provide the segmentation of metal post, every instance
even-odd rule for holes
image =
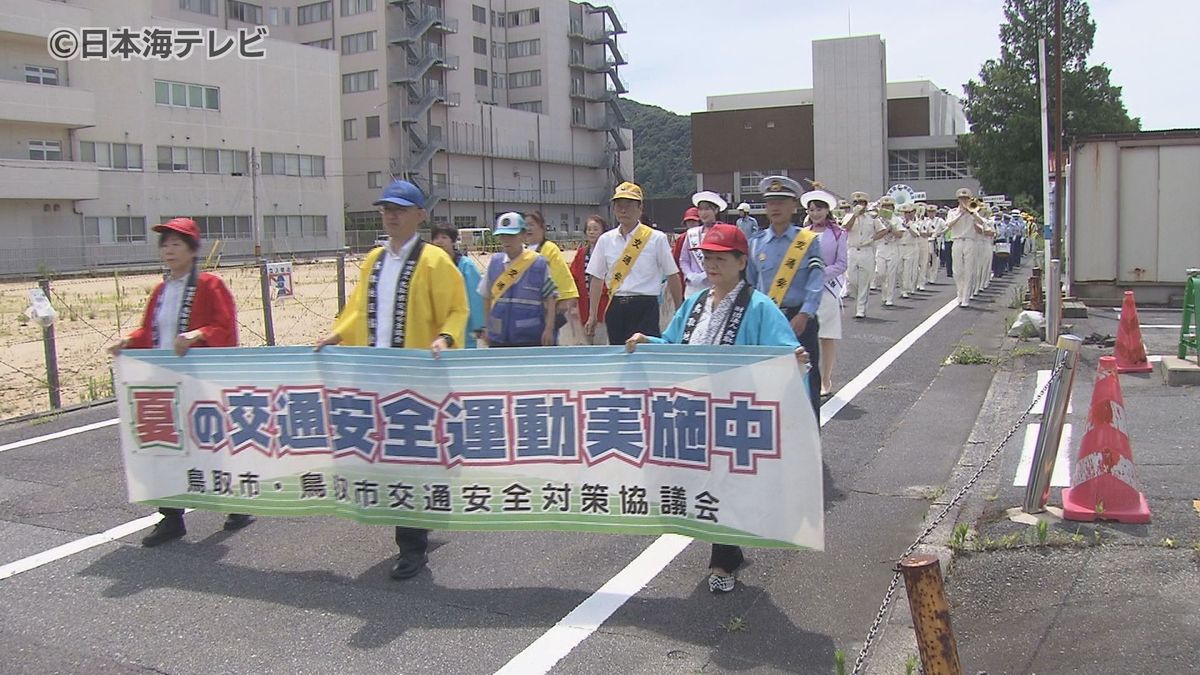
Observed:
[[[264,329],[267,346],[275,346],[275,340],[269,282],[267,270],[267,263],[265,259],[260,259],[260,282],[263,307],[264,325]]]
[[[340,315],[346,303],[346,293],[345,286],[346,278],[345,274],[346,254],[344,247],[337,255],[337,277],[338,299],[338,314]]]
[[[926,675],[961,675],[962,671],[958,655],[956,640],[950,622],[949,606],[944,593],[943,579],[937,556],[923,554],[906,557],[900,561],[899,569],[904,579],[922,665],[922,672]]]
[[[1051,378],[1045,397],[1045,406],[1032,461],[1023,510],[1030,514],[1043,512],[1048,500],[1052,476],[1072,388],[1076,366],[1078,362],[1082,340],[1075,335],[1063,335],[1058,339],[1054,373],[1058,375]]]
[[[1036,266],[1031,269],[1031,274],[1029,283],[1030,301],[1030,309],[1039,312],[1044,312],[1044,300],[1042,282],[1042,269]]]
[[[1057,343],[1061,327],[1062,305],[1062,299],[1060,273],[1060,260],[1052,259],[1047,270],[1047,287],[1046,308],[1046,335],[1045,342],[1052,344]]]
[[[45,360],[47,375],[47,385],[51,408],[56,410],[62,407],[56,345],[55,330],[54,324],[43,327],[43,339]],[[47,300],[51,297],[50,282],[48,278],[44,278],[39,281],[39,285]]]

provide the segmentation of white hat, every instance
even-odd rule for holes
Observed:
[[[698,207],[701,202],[707,202],[716,205],[718,213],[726,210],[728,205],[726,201],[718,194],[712,191],[702,191],[695,193],[692,197],[692,201],[693,205]]]
[[[747,202],[742,202],[737,206],[737,210],[744,211],[748,212],[750,210],[750,206]]]
[[[815,190],[804,193],[800,198],[801,205],[807,208],[811,201],[820,201],[825,203],[827,208],[832,209],[838,204],[838,199],[825,190]]]

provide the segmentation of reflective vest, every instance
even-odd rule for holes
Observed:
[[[487,337],[489,345],[513,345],[536,346],[541,345],[541,337],[545,327],[545,310],[543,290],[549,271],[548,263],[539,255],[516,284],[509,287],[499,299],[493,303],[487,319]],[[504,256],[493,255],[489,264],[487,282],[488,291],[508,265]]]

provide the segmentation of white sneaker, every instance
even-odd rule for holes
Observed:
[[[969,302],[967,301],[963,301],[959,303],[959,307],[964,308],[969,307]]]
[[[724,575],[710,574],[709,579],[709,587],[711,592],[716,593],[728,593],[734,590],[736,582],[734,576],[730,575]]]
[[[890,307],[894,306],[894,303],[890,301],[888,301],[883,303],[885,307]]]
[[[903,299],[907,299],[910,297],[909,293],[905,292],[904,291],[901,295],[902,300]]]

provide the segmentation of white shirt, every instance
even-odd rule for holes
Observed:
[[[398,254],[394,253],[390,246],[385,247],[382,264],[376,290],[376,325],[373,347],[391,347],[396,295],[400,273],[419,236],[415,234],[402,245]]]
[[[621,296],[641,295],[658,297],[664,278],[679,272],[671,251],[666,235],[656,230],[652,230],[645,248],[637,258],[625,279],[621,284],[616,295]],[[603,233],[598,239],[586,269],[586,273],[607,283],[616,264],[636,227],[626,236],[622,235],[619,227]]]
[[[880,220],[865,213],[861,213],[855,218],[853,230],[848,231],[848,247],[853,248],[858,248],[874,246],[873,236],[885,227]],[[843,219],[842,224],[843,228],[854,214],[852,213]]]
[[[974,227],[976,220],[966,210],[955,207],[948,212],[946,220],[949,230],[954,241],[979,238],[982,236]],[[957,217],[957,222],[954,222]],[[962,214],[961,218],[958,217]]]
[[[186,274],[179,278],[165,281],[159,299],[156,314],[154,319],[157,329],[158,339],[154,347],[161,349],[173,348],[175,338],[181,333],[178,329],[178,322],[188,275]]]

